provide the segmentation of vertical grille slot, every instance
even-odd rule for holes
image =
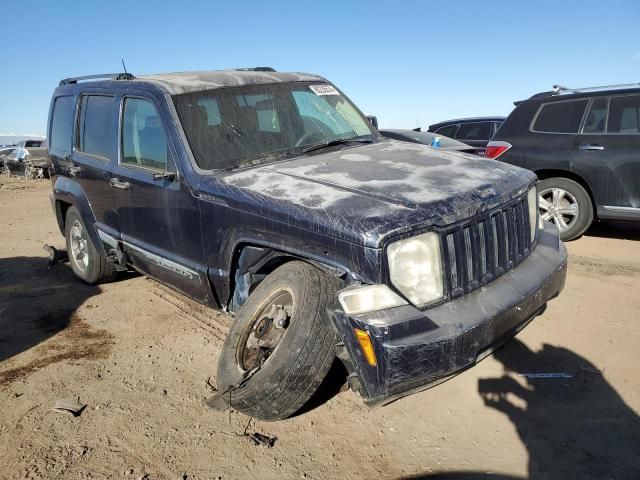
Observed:
[[[480,281],[482,281],[482,278],[486,275],[487,271],[487,253],[485,241],[485,235],[484,231],[485,227],[485,222],[481,220],[478,224],[479,250]]]
[[[463,231],[463,235],[465,251],[467,282],[471,283],[474,279],[473,262],[474,257],[471,245],[471,238],[470,227],[466,227]]]
[[[498,245],[498,241],[499,237],[498,234],[497,215],[491,216],[491,221],[493,254],[493,267],[495,271],[500,265],[500,258]]]
[[[446,238],[448,252],[450,271],[450,276],[451,286],[452,290],[459,288],[457,270],[456,252],[454,234],[449,234]]]

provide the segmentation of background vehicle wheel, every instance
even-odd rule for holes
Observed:
[[[231,406],[248,415],[263,420],[279,420],[291,416],[310,399],[326,376],[335,358],[335,347],[338,337],[325,312],[335,301],[340,281],[327,275],[311,265],[298,261],[292,261],[276,269],[256,287],[238,313],[225,341],[219,361],[217,380],[219,391],[223,392],[231,389]],[[243,383],[241,388],[232,388]]]
[[[70,207],[67,211],[65,225],[65,234],[67,250],[69,259],[72,269],[77,276],[85,282],[89,284],[94,284],[107,282],[113,280],[117,274],[114,264],[109,261],[98,253],[89,235],[77,209],[74,207]]]
[[[24,175],[25,179],[29,179],[27,180],[33,179],[33,175],[31,166],[28,164],[26,164],[25,167],[24,171]]]
[[[575,181],[559,177],[555,177],[540,181],[537,185],[539,200],[540,214],[544,220],[554,223],[559,228],[561,240],[568,241],[577,238],[583,234],[591,224],[593,220],[593,206],[590,196],[582,186]]]

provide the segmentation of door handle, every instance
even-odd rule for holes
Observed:
[[[112,187],[124,190],[130,190],[131,186],[130,182],[123,182],[116,178],[111,178],[110,183],[111,187]]]
[[[578,148],[581,150],[592,151],[600,151],[604,150],[604,146],[599,145],[595,144],[584,144],[586,145],[582,145]]]

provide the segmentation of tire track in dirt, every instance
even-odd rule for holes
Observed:
[[[618,275],[635,277],[636,276],[640,276],[640,264],[634,263],[625,264],[606,260],[595,257],[580,256],[576,255],[571,255],[569,259],[569,267],[575,266],[582,270],[592,272],[604,276],[613,276]]]
[[[165,286],[157,283],[152,289],[152,293],[173,307],[177,312],[180,317],[189,321],[199,328],[210,334],[213,340],[221,347],[229,331],[231,323],[231,317],[225,314],[200,304]]]

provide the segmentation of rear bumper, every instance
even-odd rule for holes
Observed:
[[[559,294],[565,284],[567,256],[566,250],[553,226],[549,225],[540,232],[538,244],[528,258],[511,271],[484,287],[442,305],[423,311],[409,305],[361,315],[348,316],[341,311],[334,312],[334,322],[343,340],[353,372],[350,376],[352,386],[359,389],[367,404],[387,403],[397,398],[429,387],[474,364],[513,336],[544,310],[546,303]],[[353,333],[354,327],[368,331],[373,342],[378,364],[374,367],[367,365]]]

